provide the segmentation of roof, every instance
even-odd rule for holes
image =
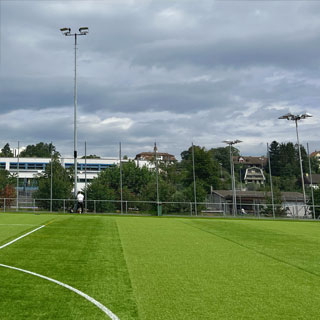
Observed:
[[[310,156],[311,157],[313,157],[320,156],[320,151],[315,151],[311,153]]]
[[[271,192],[257,191],[237,191],[236,193],[237,197],[249,198],[256,199],[263,199],[267,197],[271,197]],[[304,201],[303,194],[299,192],[281,192],[282,198],[282,200],[300,201]],[[212,193],[214,193],[224,198],[232,198],[232,190],[213,190]]]
[[[257,165],[261,166],[262,163],[264,167],[265,166],[266,166],[268,160],[269,159],[263,156],[259,157],[247,156],[233,156],[233,159],[234,163],[240,163],[246,165]]]
[[[140,158],[150,158],[154,157],[155,153],[156,152],[142,152],[138,154],[137,154],[135,158],[135,159]],[[157,152],[157,157],[161,157],[175,161],[176,159],[174,155],[166,153]]]
[[[320,184],[320,174],[312,174],[312,184]],[[305,183],[307,184],[311,184],[311,182],[310,175],[306,175],[304,178]]]

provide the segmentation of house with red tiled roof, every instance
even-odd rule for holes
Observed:
[[[176,160],[175,156],[167,153],[156,152],[158,161],[167,162],[165,163],[175,162]],[[155,152],[142,152],[138,154],[137,154],[135,158],[135,160],[142,160],[149,161],[153,161],[155,157]]]
[[[320,160],[320,151],[315,151],[310,154],[310,158],[313,157],[315,157],[319,162]]]

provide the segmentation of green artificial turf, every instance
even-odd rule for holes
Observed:
[[[61,281],[81,290],[102,303],[121,319],[175,319],[319,319],[320,285],[320,222],[265,221],[251,220],[176,218],[64,215],[0,214],[0,246],[5,243],[43,224],[48,225],[0,251],[0,263],[26,269]],[[0,319],[109,319],[99,309],[83,298],[66,289],[42,279],[13,270],[0,267]]]
[[[316,223],[300,223],[269,221],[253,221],[202,219],[145,219],[143,225],[139,219],[122,219],[118,219],[120,233],[141,319],[319,319],[318,304],[320,300],[320,281],[318,267],[320,262],[319,245],[320,224]]]
[[[132,295],[131,285],[119,238],[116,222],[111,218],[79,216],[62,216],[44,228],[0,251],[0,263],[21,268],[47,276],[72,286],[86,293],[103,304],[122,319],[137,319],[137,310]],[[23,274],[17,271],[0,268],[0,278],[4,280],[0,284],[0,319],[106,319],[107,315],[83,298],[68,290],[48,281],[29,275]]]

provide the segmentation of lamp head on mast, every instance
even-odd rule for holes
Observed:
[[[70,35],[71,31],[71,28],[61,28],[60,30],[65,36]]]

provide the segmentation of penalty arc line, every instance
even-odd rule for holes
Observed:
[[[19,271],[35,276],[39,277],[46,280],[50,281],[68,289],[76,293],[95,305],[106,314],[113,320],[120,320],[115,314],[99,302],[93,298],[81,291],[66,284],[54,279],[26,270],[2,264],[0,264],[0,267],[3,267]]]
[[[14,270],[15,270],[39,277],[46,280],[50,281],[68,289],[76,293],[95,305],[106,314],[113,320],[120,320],[114,313],[98,301],[81,291],[67,284],[63,283],[59,281],[30,271],[3,264],[0,264],[0,267],[8,268]],[[42,228],[46,226],[47,225],[43,225],[39,227],[13,240],[5,244],[0,247],[0,250],[21,239]]]

